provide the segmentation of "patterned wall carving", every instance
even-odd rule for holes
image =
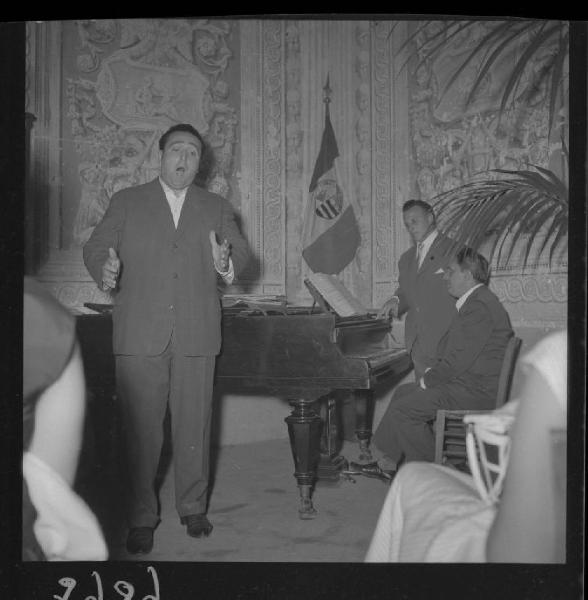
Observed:
[[[268,21],[263,23],[263,116],[264,130],[263,134],[264,152],[263,228],[264,247],[263,260],[264,283],[283,285],[284,281],[284,189],[283,141],[285,137],[284,126],[284,97],[283,74],[284,48],[284,24],[279,21]]]
[[[361,244],[356,255],[357,275],[354,282],[356,295],[367,306],[372,306],[372,274],[371,263],[373,242],[372,237],[372,153],[370,85],[371,73],[371,44],[370,23],[366,21],[358,21],[355,26],[355,51],[356,55],[355,68],[356,81],[354,86],[355,106],[355,126],[354,130],[355,136],[354,144],[355,150],[355,170],[354,175],[355,185],[353,191],[359,211],[358,217],[361,240]]]
[[[303,131],[301,119],[301,78],[300,29],[298,21],[289,21],[285,24],[286,46],[285,68],[286,78],[286,157],[285,161],[286,181],[286,238],[285,242],[287,274],[286,279],[286,292],[288,297],[296,297],[299,292],[299,288],[302,277],[302,265],[299,258],[302,252],[302,243],[303,196],[302,175],[303,162],[302,145]]]
[[[215,154],[215,169],[208,188],[226,197],[230,196],[229,180],[231,173],[237,121],[236,110],[227,103],[229,88],[227,81],[222,79],[232,54],[226,43],[232,27],[229,22],[221,21],[170,19],[130,19],[126,20],[78,21],[77,27],[80,43],[80,52],[76,60],[77,67],[86,77],[68,78],[66,91],[67,111],[80,161],[78,169],[82,190],[73,228],[73,238],[76,245],[83,245],[104,213],[113,193],[123,188],[150,180],[159,173],[158,140],[162,132],[174,123],[190,122],[204,135]]]
[[[520,276],[494,277],[491,282],[491,288],[503,302],[512,303],[529,302],[554,303],[567,303],[568,293],[567,275],[548,274],[536,275]]]
[[[374,155],[373,182],[373,193],[374,211],[373,232],[375,240],[373,262],[377,281],[391,278],[395,258],[393,254],[393,231],[391,227],[391,203],[392,189],[390,177],[390,165],[392,164],[391,147],[392,133],[390,115],[391,93],[391,71],[388,35],[389,27],[384,24],[378,23],[374,31],[372,51],[373,59],[372,85],[374,117],[372,123],[373,146],[372,151]]]
[[[250,267],[241,280],[246,291],[271,294],[286,294],[286,203],[287,197],[286,176],[287,170],[292,168],[292,159],[286,159],[286,146],[292,143],[292,134],[287,134],[286,119],[287,88],[284,67],[287,54],[287,33],[283,21],[244,21],[239,24],[241,45],[241,170],[237,174],[242,202],[242,212],[244,228],[257,259]]]

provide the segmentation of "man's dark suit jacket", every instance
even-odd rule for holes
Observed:
[[[508,314],[494,293],[489,290],[487,286],[483,285],[473,291],[459,310],[438,347],[438,361],[424,376],[424,382],[427,388],[447,385],[452,387],[452,393],[456,394],[456,389],[464,388],[475,393],[474,395],[494,400],[496,396],[499,376],[507,343],[513,332]]]
[[[100,287],[102,279],[102,268],[108,257],[109,246],[115,249],[121,261],[121,270],[113,306],[113,348],[115,354],[155,356],[164,351],[174,326],[179,351],[186,356],[210,356],[218,354],[221,344],[221,309],[209,235],[210,230],[216,231],[220,240],[227,239],[231,245],[231,256],[236,277],[245,265],[249,256],[248,244],[239,232],[230,203],[220,196],[193,185],[188,188],[176,231],[169,205],[158,178],[148,183],[125,189],[114,194],[104,216],[83,249],[84,260],[89,273]]]
[[[416,246],[412,247],[401,255],[398,265],[399,269],[399,284],[395,294],[399,299],[398,311],[400,316],[407,312],[405,323],[405,347],[409,353],[418,335],[420,345],[428,355],[434,356],[439,342],[455,314],[455,299],[450,296],[443,278],[444,270],[450,259],[450,253],[454,246],[453,241],[439,232],[417,271]]]

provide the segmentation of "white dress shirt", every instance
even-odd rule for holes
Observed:
[[[467,299],[473,292],[475,290],[484,284],[480,283],[476,285],[475,285],[463,294],[456,302],[456,309],[459,311]]]
[[[424,258],[428,252],[432,244],[438,235],[438,230],[433,230],[425,239],[420,242],[420,250],[418,258],[418,267],[420,267]]]

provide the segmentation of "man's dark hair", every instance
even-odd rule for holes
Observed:
[[[415,207],[419,207],[421,209],[425,212],[431,215],[435,222],[435,214],[430,204],[422,200],[416,199],[410,199],[403,204],[402,209],[403,213]]]
[[[475,281],[479,283],[487,284],[489,279],[490,273],[489,264],[485,257],[480,254],[473,249],[468,247],[463,247],[457,254],[455,259],[461,270],[468,270],[472,275]]]
[[[181,123],[172,126],[162,135],[159,141],[159,149],[163,152],[170,136],[175,132],[186,132],[196,137],[200,143],[200,156],[199,167],[193,182],[196,185],[205,189],[209,178],[211,174],[214,163],[214,155],[210,148],[201,135],[191,124],[185,123]]]
[[[172,126],[162,135],[159,141],[159,149],[163,151],[168,140],[171,134],[178,131],[183,132],[189,133],[194,136],[199,140],[201,147],[201,152],[203,149],[205,144],[203,139],[199,132],[190,124],[185,123],[181,123]]]

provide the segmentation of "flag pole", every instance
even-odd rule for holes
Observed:
[[[330,76],[328,73],[325,85],[323,88],[323,102],[325,103],[327,112],[329,109],[329,104],[331,101],[331,96],[332,90],[330,87]]]

